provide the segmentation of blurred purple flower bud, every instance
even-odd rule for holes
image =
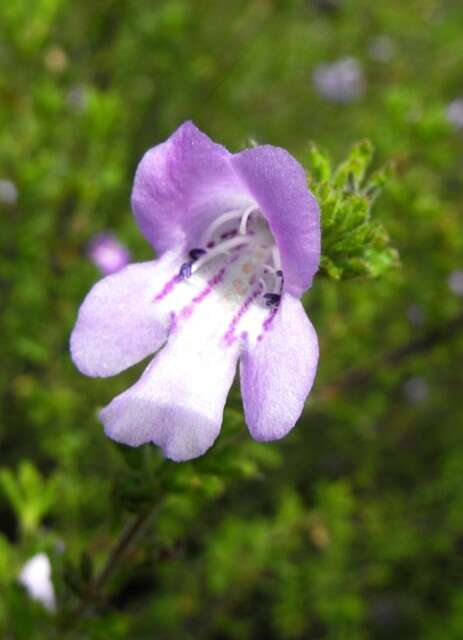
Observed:
[[[371,40],[369,44],[368,51],[369,55],[371,59],[377,62],[385,63],[389,62],[392,58],[394,54],[395,50],[395,46],[393,40],[389,36],[385,35],[380,35]]]
[[[365,82],[362,68],[357,60],[349,57],[330,64],[326,63],[319,64],[313,73],[313,79],[314,85],[318,93],[323,97],[332,102],[341,103],[348,103],[357,99],[363,95],[365,87]]]
[[[424,313],[422,307],[416,304],[411,304],[407,309],[406,313],[409,321],[412,326],[419,326],[423,324],[424,320]]]
[[[463,270],[456,270],[451,273],[448,278],[447,282],[450,289],[455,295],[459,296],[463,296]]]
[[[18,197],[18,191],[16,185],[10,180],[5,179],[0,181],[0,203],[7,205],[15,205],[17,201]]]
[[[424,378],[420,377],[413,377],[406,381],[403,388],[406,397],[409,401],[413,403],[417,403],[425,401],[428,396],[429,392],[428,384]]]
[[[94,237],[89,246],[88,253],[89,258],[97,267],[103,275],[109,275],[118,271],[127,265],[130,260],[130,253],[111,233],[103,233]]]
[[[87,106],[88,102],[88,97],[86,89],[84,85],[75,85],[70,88],[67,94],[66,99],[67,103],[74,111],[79,112],[84,111]]]
[[[463,128],[463,98],[457,98],[448,104],[446,108],[446,114],[448,122],[453,125],[457,129]]]

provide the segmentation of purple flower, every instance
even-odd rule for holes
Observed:
[[[449,287],[453,294],[457,296],[463,296],[463,270],[457,270],[450,273],[447,281]]]
[[[315,376],[318,358],[318,339],[300,301],[318,268],[320,255],[319,207],[308,189],[304,169],[283,149],[264,145],[233,154],[211,140],[188,121],[163,143],[148,151],[137,169],[132,197],[133,210],[140,228],[159,255],[159,260],[130,265],[96,284],[82,304],[70,342],[73,360],[83,373],[93,376],[112,376],[158,351],[138,382],[117,397],[99,413],[108,437],[134,447],[150,441],[160,446],[167,457],[179,461],[195,458],[210,448],[219,434],[226,398],[234,378],[238,359],[246,423],[253,437],[264,442],[284,437],[293,427],[301,413]]]
[[[406,312],[408,319],[412,326],[418,327],[424,323],[425,317],[424,312],[421,306],[417,304],[412,304],[407,308]]]
[[[51,566],[49,558],[45,553],[38,553],[28,560],[23,566],[19,574],[18,579],[19,583],[26,589],[31,599],[38,601],[49,611],[54,611],[56,607],[56,603],[54,587],[51,578]]]
[[[446,114],[448,122],[457,130],[463,128],[463,98],[457,98],[448,104],[446,108]]]
[[[91,260],[98,268],[103,275],[109,275],[118,271],[127,265],[130,260],[130,254],[126,248],[111,234],[107,233],[103,233],[94,237],[89,246],[88,251],[88,255]]]
[[[0,180],[0,204],[10,205],[14,205],[17,203],[18,195],[18,191],[16,185],[12,181],[4,179],[6,180]]]
[[[370,58],[376,62],[385,63],[389,62],[395,54],[395,47],[394,42],[388,35],[379,35],[371,40],[369,44],[368,51]]]
[[[356,59],[347,57],[330,64],[325,63],[319,64],[313,73],[313,81],[316,89],[320,96],[332,102],[339,103],[348,103],[357,99],[363,95],[365,87],[365,82],[362,68]]]
[[[417,403],[425,401],[429,394],[429,388],[427,383],[425,379],[421,377],[414,377],[407,380],[404,385],[404,392],[408,400],[413,403]]]

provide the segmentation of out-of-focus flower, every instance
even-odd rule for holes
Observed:
[[[0,203],[7,205],[15,205],[17,201],[18,197],[18,191],[16,185],[12,181],[5,179],[0,180]]]
[[[416,304],[411,304],[407,309],[406,313],[409,320],[412,326],[419,326],[423,324],[424,320],[424,313],[422,307]]]
[[[455,295],[459,296],[463,296],[463,270],[456,270],[451,273],[448,278],[448,285],[450,289]]]
[[[88,255],[91,260],[98,268],[103,275],[109,275],[118,271],[127,265],[130,260],[130,253],[111,233],[103,233],[96,236],[91,242],[88,249]]]
[[[44,607],[50,611],[54,611],[56,607],[56,603],[54,587],[51,578],[51,565],[48,556],[44,553],[38,553],[27,561],[22,568],[18,577],[19,582],[26,590],[31,598],[42,603]]]
[[[463,128],[463,98],[457,98],[448,104],[446,108],[446,112],[447,120],[457,129]]]
[[[429,389],[428,384],[424,378],[420,377],[413,377],[406,381],[404,385],[404,391],[405,395],[410,402],[415,403],[423,402],[427,398],[429,393]]]
[[[357,99],[363,95],[365,87],[365,83],[363,71],[359,62],[354,58],[349,57],[330,64],[326,63],[319,64],[313,73],[313,80],[315,88],[320,95],[330,101],[340,103],[348,103]]]
[[[79,84],[71,87],[68,92],[66,98],[67,103],[71,109],[77,112],[84,111],[87,106],[88,102],[88,93],[85,86]]]
[[[393,40],[389,36],[385,35],[380,35],[371,40],[369,44],[368,51],[369,55],[371,59],[377,62],[385,63],[389,62],[392,58],[394,54],[395,50],[395,46]]]
[[[163,347],[135,385],[117,397],[99,414],[109,437],[134,447],[150,441],[160,446],[168,458],[179,461],[195,458],[211,447],[219,433],[227,395],[233,381],[238,360],[246,422],[253,437],[264,441],[282,438],[295,426],[314,380],[318,359],[318,339],[299,299],[318,270],[320,255],[320,228],[318,204],[308,189],[305,171],[284,149],[262,145],[232,155],[187,121],[167,141],[146,152],[137,170],[131,202],[139,227],[158,253],[159,260],[131,265],[96,284],[82,304],[70,341],[73,360],[83,373],[94,376],[113,376]]]

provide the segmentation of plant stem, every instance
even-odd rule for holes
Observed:
[[[94,589],[99,592],[114,572],[122,558],[136,540],[138,536],[142,531],[151,513],[150,511],[144,511],[133,518],[132,521],[129,521],[122,531],[105,564],[100,572],[97,576],[94,582]]]
[[[110,578],[118,567],[121,561],[128,551],[142,536],[146,530],[148,522],[154,514],[154,509],[146,510],[135,516],[128,522],[121,532],[115,544],[111,550],[106,562],[100,571],[92,581],[85,597],[82,602],[73,615],[73,621],[79,620],[93,602],[99,598],[103,589]]]

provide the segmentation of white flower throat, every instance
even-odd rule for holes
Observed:
[[[227,298],[241,299],[247,294],[252,296],[252,301],[267,307],[279,307],[283,285],[283,276],[279,252],[267,222],[258,208],[254,205],[245,209],[229,211],[216,218],[203,233],[199,245],[189,250],[188,259],[182,264],[179,275],[185,280],[196,274],[200,276],[204,271],[209,276],[212,267],[221,267],[224,276],[222,287]]]

